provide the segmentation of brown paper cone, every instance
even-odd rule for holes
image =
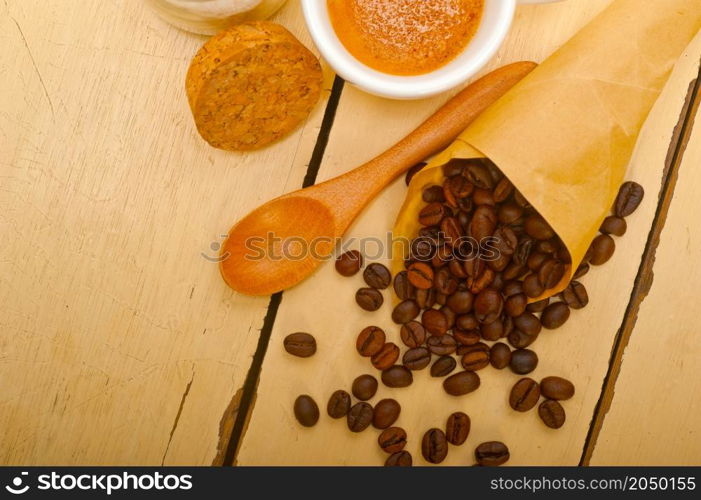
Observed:
[[[424,187],[444,181],[441,166],[453,158],[489,157],[550,224],[570,251],[573,264],[557,287],[549,290],[537,300],[556,294],[566,287],[604,219],[609,213],[624,176],[639,133],[646,118],[667,80],[677,59],[701,27],[701,0],[617,0],[481,116],[445,151],[433,159],[430,164],[413,179],[394,229],[395,238],[415,238],[418,230],[417,214],[425,204],[420,197]],[[403,268],[403,247],[395,246],[393,265],[395,273]]]

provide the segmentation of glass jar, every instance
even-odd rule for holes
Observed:
[[[179,28],[204,35],[212,35],[234,24],[249,21],[266,19],[273,14],[284,4],[286,0],[146,0],[165,20]]]

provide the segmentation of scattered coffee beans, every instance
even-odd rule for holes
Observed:
[[[469,434],[471,423],[469,416],[462,412],[457,412],[450,415],[447,421],[446,428],[446,438],[449,443],[459,446],[465,442]]]
[[[352,387],[352,394],[358,399],[362,401],[370,400],[376,394],[378,386],[378,382],[376,378],[368,374],[357,377],[353,382]]]
[[[346,391],[340,390],[336,390],[331,396],[327,405],[327,413],[331,418],[338,419],[345,417],[349,412],[351,405],[351,397]]]
[[[424,435],[422,441],[422,454],[425,460],[436,465],[444,461],[448,453],[448,445],[446,436],[442,430],[433,428],[427,431]]]
[[[361,432],[367,428],[371,423],[373,419],[373,409],[371,405],[365,402],[360,402],[352,406],[347,416],[347,424],[349,429],[354,433]]]
[[[412,466],[412,457],[410,453],[406,451],[401,451],[392,455],[385,461],[385,466],[390,467],[408,467]]]
[[[515,349],[511,354],[510,367],[513,372],[517,374],[524,375],[533,372],[538,364],[538,356],[534,351],[527,349]]]
[[[547,400],[539,405],[538,412],[539,416],[546,426],[554,429],[558,429],[564,425],[566,418],[565,410],[558,401],[551,400]]]
[[[312,427],[318,422],[319,416],[319,409],[315,401],[308,395],[299,395],[295,401],[294,406],[294,414],[299,423],[303,426],[308,427]]]
[[[621,187],[614,206],[616,215],[620,217],[626,217],[632,214],[638,207],[642,201],[644,196],[644,190],[642,186],[634,182],[629,182],[624,183]]]
[[[299,332],[291,334],[285,337],[283,344],[286,351],[295,356],[305,358],[309,357],[315,354],[317,348],[315,339],[311,334]]]
[[[432,377],[444,377],[448,375],[456,368],[457,364],[456,360],[451,356],[442,356],[436,360],[432,366],[431,365],[430,373]]]
[[[455,338],[448,334],[440,336],[432,336],[427,339],[427,346],[431,353],[441,356],[452,354],[457,350],[457,343]]]
[[[601,234],[595,238],[591,245],[591,256],[589,262],[592,265],[601,265],[607,262],[611,258],[615,251],[615,242],[611,236],[607,234]]]
[[[627,225],[626,221],[622,217],[614,216],[608,216],[603,222],[600,228],[600,232],[617,236],[622,236],[626,233],[627,229]]]
[[[361,288],[356,292],[355,299],[357,304],[363,309],[370,312],[376,311],[382,306],[384,299],[381,293],[377,289],[371,288]]]
[[[544,328],[551,329],[556,329],[562,326],[570,318],[570,307],[564,302],[557,302],[548,306],[543,312],[540,319]]]
[[[589,299],[586,289],[579,281],[572,281],[566,289],[562,292],[561,296],[564,302],[572,309],[582,309],[588,305]]]
[[[510,406],[515,410],[521,412],[526,412],[533,408],[537,403],[540,397],[540,389],[537,382],[529,378],[522,378],[512,388],[509,400]]]
[[[395,323],[402,325],[411,321],[419,315],[420,309],[418,305],[414,300],[409,299],[401,302],[395,307],[392,314],[392,318]]]
[[[384,331],[378,327],[370,326],[362,330],[357,339],[356,344],[356,349],[361,356],[370,357],[378,353],[382,349],[385,344],[386,338]]]
[[[478,464],[482,466],[498,466],[507,462],[510,457],[509,451],[506,445],[500,442],[493,441],[483,443],[478,446],[475,451],[475,458]]]
[[[445,391],[452,396],[459,396],[467,394],[478,389],[480,385],[480,378],[475,372],[469,371],[463,371],[450,376],[444,380],[443,385]]]
[[[387,453],[392,454],[400,452],[406,446],[407,440],[407,433],[402,428],[396,427],[390,427],[382,432],[378,438],[378,443],[381,449]]]
[[[468,371],[478,371],[488,366],[490,361],[490,349],[488,345],[480,342],[471,346],[467,346],[463,353],[461,363],[463,368]]]
[[[372,288],[379,289],[386,289],[392,282],[391,274],[388,268],[381,264],[377,263],[374,263],[367,266],[363,274],[363,277],[367,285]]]
[[[432,355],[428,349],[424,347],[416,347],[418,348],[411,349],[405,352],[403,356],[403,365],[413,371],[421,370],[427,367],[430,363]]]
[[[575,387],[571,382],[563,378],[554,376],[546,377],[541,381],[540,388],[544,397],[554,400],[566,400],[572,398],[575,392]]]
[[[363,262],[363,258],[360,252],[356,250],[352,250],[343,254],[336,259],[335,267],[338,273],[344,276],[349,277],[354,275],[362,268]]]
[[[378,429],[385,429],[393,425],[399,417],[401,410],[400,404],[395,399],[383,399],[376,404],[374,408],[373,419],[373,426]]]
[[[512,353],[509,347],[505,343],[499,342],[493,345],[490,350],[490,362],[493,367],[500,370],[510,365],[512,357]]]
[[[413,376],[411,371],[407,368],[401,365],[395,365],[382,372],[381,379],[384,385],[391,388],[401,388],[409,386],[413,381]]]
[[[408,348],[416,348],[422,346],[426,341],[427,334],[425,329],[421,323],[414,321],[410,321],[402,326],[400,333],[401,340]]]
[[[385,370],[395,364],[399,357],[400,352],[399,347],[392,343],[386,343],[378,352],[371,357],[371,361],[374,367],[379,370]]]

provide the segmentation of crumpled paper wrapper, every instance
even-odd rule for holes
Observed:
[[[417,220],[419,211],[426,205],[420,197],[425,186],[443,183],[442,165],[454,158],[486,157],[491,159],[550,224],[571,252],[572,264],[557,287],[546,291],[538,300],[554,295],[566,287],[611,208],[622,182],[640,130],[669,77],[676,61],[701,27],[701,0],[617,0],[509,92],[486,111],[446,150],[437,156],[413,179],[394,228],[394,238],[415,238],[420,227]],[[395,273],[403,269],[404,246],[395,248],[392,266]]]

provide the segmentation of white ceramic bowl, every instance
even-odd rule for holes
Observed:
[[[482,19],[477,32],[464,51],[448,64],[430,73],[414,76],[399,76],[382,73],[363,64],[353,57],[339,40],[330,22],[326,0],[301,0],[307,25],[314,41],[321,54],[337,73],[347,81],[372,94],[395,99],[416,99],[428,97],[445,91],[462,84],[484,67],[495,54],[505,38],[511,25],[517,3],[547,3],[560,0],[486,0]]]

